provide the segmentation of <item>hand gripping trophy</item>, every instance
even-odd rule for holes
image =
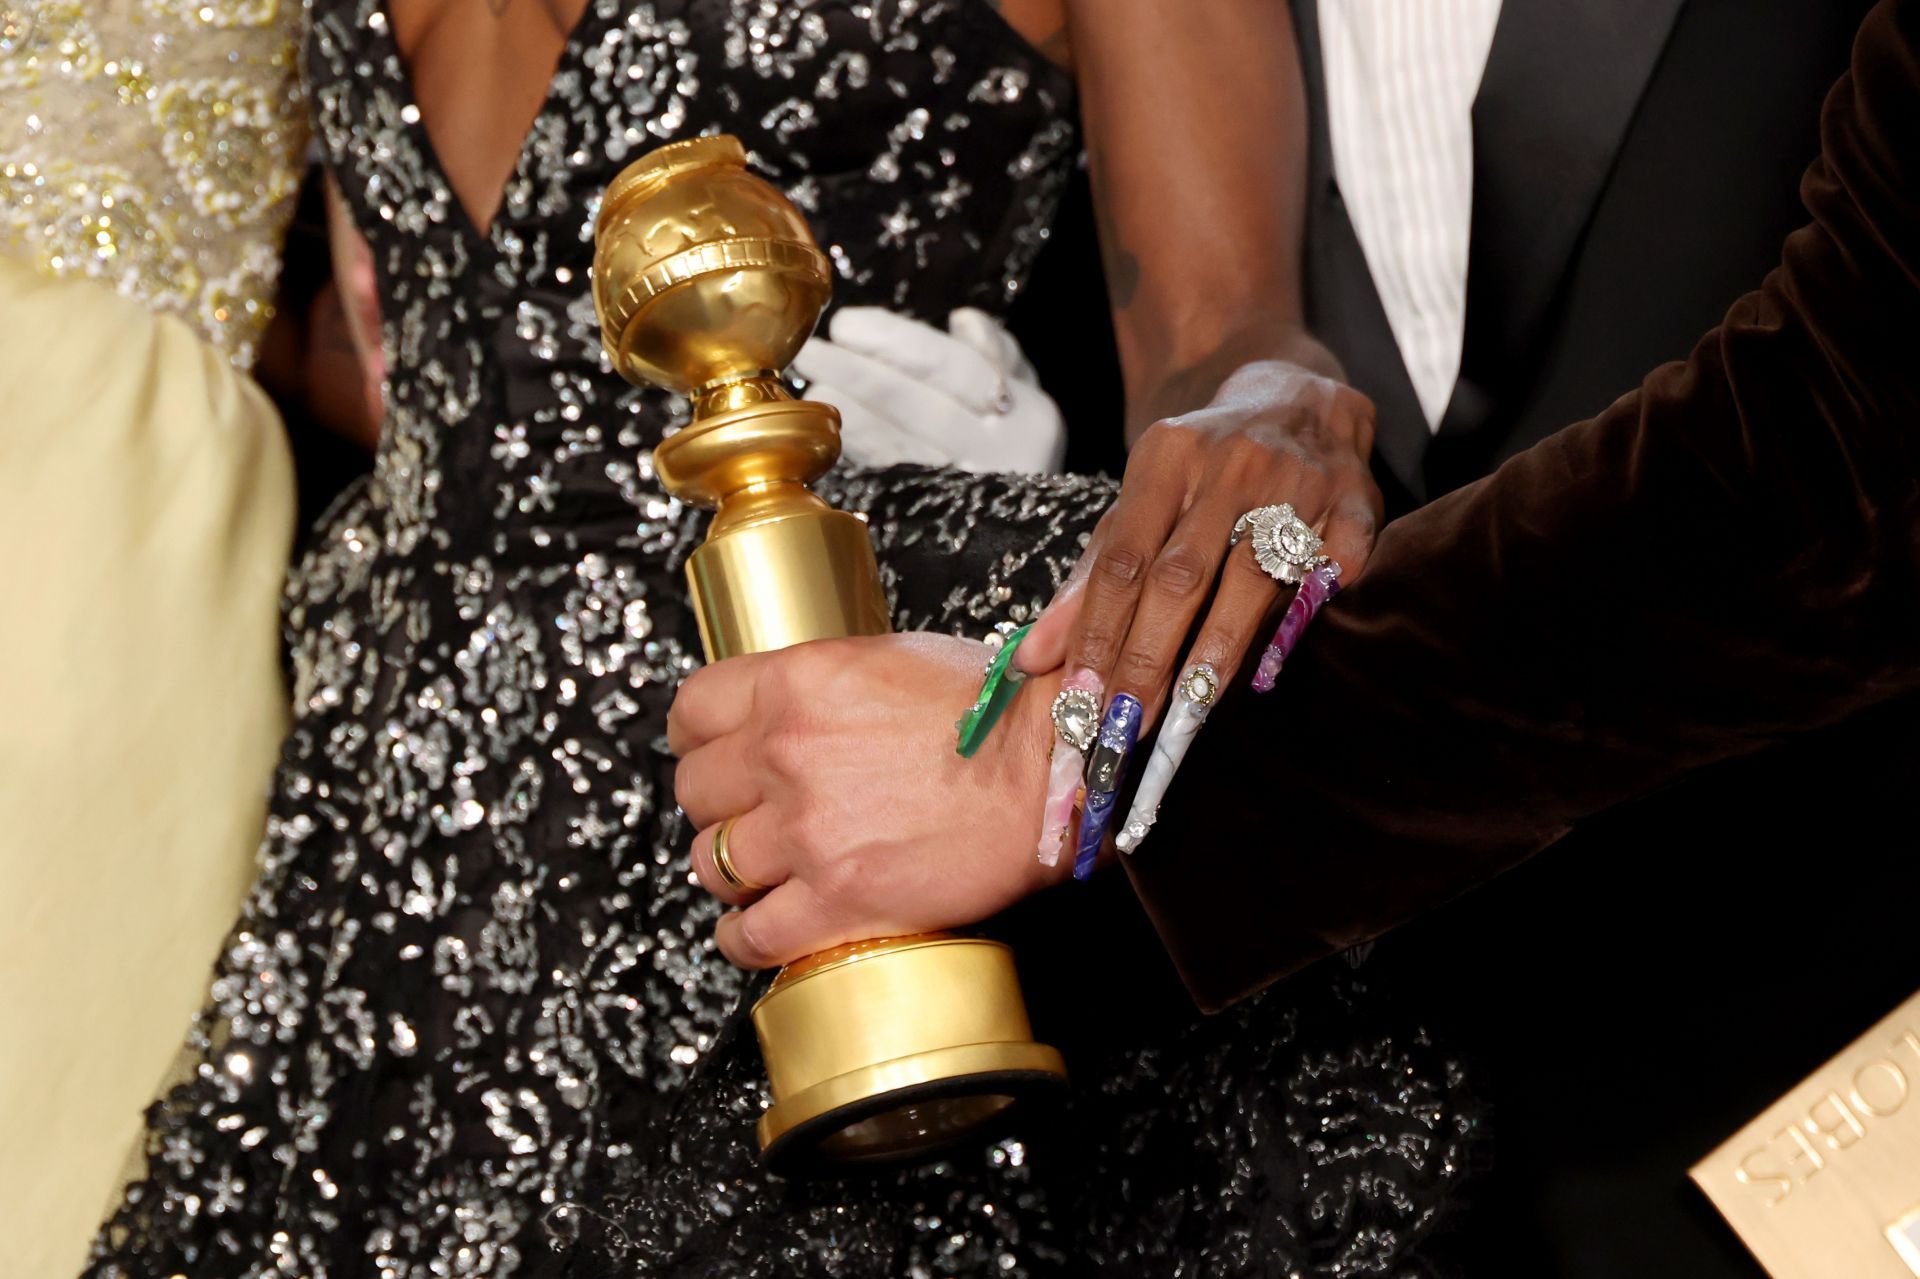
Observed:
[[[674,496],[716,511],[706,541],[691,557],[686,571],[709,661],[817,639],[888,632],[888,609],[865,524],[807,490],[839,455],[839,413],[830,405],[793,399],[778,376],[810,334],[830,295],[830,268],[798,210],[773,186],[749,173],[740,142],[723,134],[657,148],[622,172],[608,190],[597,222],[593,289],[606,349],[622,377],[689,396],[693,420],[655,449],[655,473]],[[986,939],[928,934],[855,943],[808,957],[783,969],[751,1011],[775,1099],[757,1126],[763,1157],[778,1170],[908,1159],[954,1144],[1029,1096],[1062,1087],[1066,1073],[1058,1051],[1033,1039],[1009,948]]]

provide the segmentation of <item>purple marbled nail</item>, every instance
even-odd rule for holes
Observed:
[[[1116,694],[1109,704],[1088,759],[1083,808],[1073,874],[1077,880],[1090,878],[1112,818],[1127,758],[1136,743],[1144,715],[1142,704],[1129,694]]]
[[[1321,609],[1340,589],[1338,564],[1330,561],[1308,573],[1287,609],[1271,641],[1259,660],[1252,682],[1254,691],[1264,693],[1272,690],[1284,663],[1294,650],[1309,624]]]

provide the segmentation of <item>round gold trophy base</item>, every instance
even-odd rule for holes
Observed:
[[[758,1124],[758,1137],[767,1163],[781,1173],[918,1158],[979,1134],[1027,1098],[1056,1091],[1067,1082],[1059,1051],[1033,1040],[1009,948],[997,942],[939,934],[856,943],[823,952],[785,969],[752,1010],[775,1100]]]

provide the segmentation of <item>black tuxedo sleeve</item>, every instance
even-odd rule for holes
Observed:
[[[1215,1008],[1330,952],[1372,937],[1531,856],[1587,817],[1711,763],[1748,754],[1920,687],[1920,81],[1920,0],[1883,0],[1863,25],[1849,71],[1823,108],[1822,153],[1802,184],[1812,222],[1787,240],[1781,265],[1681,362],[1663,367],[1596,419],[1567,429],[1485,479],[1389,526],[1365,575],[1325,610],[1271,695],[1232,689],[1193,744],[1152,838],[1127,863],[1137,891],[1197,1001]],[[1846,794],[1780,794],[1778,804],[1847,805]]]

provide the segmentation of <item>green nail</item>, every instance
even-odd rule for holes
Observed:
[[[987,666],[984,680],[975,702],[956,724],[957,734],[956,751],[963,757],[972,758],[1010,702],[1024,676],[1011,670],[1011,663],[1017,649],[1032,627],[1030,623],[1012,632]]]

